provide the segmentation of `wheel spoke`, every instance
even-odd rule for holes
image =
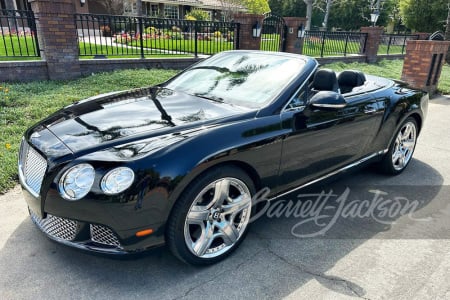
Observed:
[[[401,158],[402,156],[403,158],[403,153],[399,150],[397,150],[392,157],[392,161],[394,162],[395,165]]]
[[[214,225],[209,222],[207,222],[206,228],[202,226],[202,233],[199,239],[194,243],[193,248],[193,249],[198,256],[203,256],[205,253],[210,247],[214,239],[213,235],[214,231]]]
[[[409,138],[412,130],[412,126],[409,124],[408,123],[405,127],[405,129],[402,135],[402,139],[404,140]]]
[[[408,140],[403,142],[403,146],[409,150],[412,150],[414,148],[415,144],[415,140],[414,139],[410,139]]]
[[[187,216],[187,223],[190,224],[200,224],[207,220],[210,213],[210,211],[199,206],[193,206],[189,212]]]
[[[231,204],[223,206],[223,213],[224,215],[233,214],[237,213],[249,207],[250,201],[251,203],[251,198],[246,195],[242,195],[236,198],[235,198]]]
[[[239,231],[229,222],[224,221],[216,224],[219,230],[219,234],[223,239],[226,245],[230,245],[234,244],[239,237]]]
[[[221,206],[224,201],[224,200],[228,198],[230,183],[231,182],[227,179],[223,179],[217,182],[216,181],[214,195],[212,202],[214,208],[217,208]]]

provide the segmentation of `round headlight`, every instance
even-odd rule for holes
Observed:
[[[95,176],[95,172],[93,167],[88,164],[79,164],[69,169],[64,173],[59,182],[59,191],[61,195],[64,199],[71,200],[78,200],[84,197],[90,190],[93,184]]]
[[[130,169],[126,167],[120,167],[110,171],[102,178],[101,183],[101,188],[105,194],[111,195],[120,193],[130,187],[134,180],[134,172]]]

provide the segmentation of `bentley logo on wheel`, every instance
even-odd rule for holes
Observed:
[[[213,213],[213,216],[212,216],[214,220],[215,220],[219,219],[220,215],[220,213],[221,212],[217,211]]]

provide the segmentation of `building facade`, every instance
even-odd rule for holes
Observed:
[[[188,13],[193,9],[200,9],[208,12],[210,20],[221,21],[228,15],[233,12],[245,12],[246,10],[243,6],[233,4],[224,0],[143,0],[142,1],[143,16],[176,19],[184,19],[187,13]],[[88,0],[89,8],[89,13],[110,14],[117,14],[134,15],[137,13],[136,2],[135,0],[112,1]]]

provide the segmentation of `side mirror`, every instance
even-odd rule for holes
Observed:
[[[341,94],[331,91],[320,91],[312,97],[310,101],[310,103],[314,108],[323,109],[337,109],[344,108],[347,104],[344,98]]]

